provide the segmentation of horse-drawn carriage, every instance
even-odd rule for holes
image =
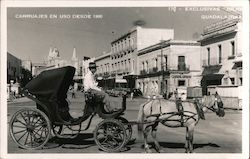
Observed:
[[[75,68],[69,66],[61,68],[45,71],[40,74],[26,85],[23,91],[24,95],[36,102],[36,108],[25,108],[18,111],[12,116],[9,124],[11,137],[21,147],[27,149],[41,149],[48,141],[52,134],[60,138],[75,138],[80,132],[88,129],[94,116],[97,115],[103,119],[96,127],[94,131],[94,139],[99,148],[107,152],[119,152],[128,142],[132,135],[132,125],[138,125],[139,132],[143,132],[145,150],[150,153],[147,141],[147,136],[150,130],[157,150],[161,152],[160,146],[156,139],[156,131],[159,123],[169,127],[186,127],[186,142],[185,144],[186,152],[193,152],[193,134],[195,125],[196,125],[201,117],[200,113],[204,110],[208,109],[214,112],[219,116],[224,116],[224,110],[222,100],[218,94],[203,97],[200,102],[182,102],[177,100],[173,101],[161,99],[153,99],[141,105],[138,115],[138,121],[129,121],[122,117],[126,108],[126,96],[123,96],[122,103],[122,108],[114,112],[106,112],[101,101],[99,101],[91,94],[85,91],[85,106],[83,111],[83,115],[77,118],[73,118],[69,113],[67,98],[67,91],[73,79]],[[89,118],[87,126],[83,129],[81,127],[83,122],[88,120]],[[141,128],[145,125],[145,129]]]
[[[105,119],[97,125],[94,131],[94,138],[96,143],[99,147],[101,149],[108,152],[115,152],[120,150],[129,140],[132,134],[132,130],[131,125],[127,125],[128,121],[121,116],[126,109],[126,98],[124,95],[122,102],[122,108],[112,113],[105,111],[103,104],[95,99],[90,93],[86,92],[85,95],[85,106],[83,111],[83,115],[78,118],[74,118],[69,114],[69,110],[67,96],[68,89],[73,79],[75,72],[75,68],[69,66],[61,68],[45,71],[40,74],[26,85],[23,91],[24,95],[36,102],[36,108],[25,108],[18,111],[12,116],[9,124],[11,137],[21,147],[27,149],[38,149],[43,147],[49,140],[52,134],[60,138],[75,138],[80,132],[88,129],[94,116],[98,114],[100,118]],[[82,122],[86,121],[89,118],[86,128],[82,129]]]

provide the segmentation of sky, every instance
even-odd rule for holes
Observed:
[[[229,13],[220,9],[213,11],[204,11],[204,8],[192,8],[188,10],[184,7],[178,7],[175,11],[167,7],[124,7],[88,7],[66,8],[53,7],[49,8],[7,8],[7,51],[17,57],[23,60],[30,60],[33,62],[42,62],[47,59],[50,47],[55,47],[59,50],[61,58],[66,60],[70,60],[75,46],[77,55],[81,60],[84,56],[95,57],[100,55],[104,52],[109,52],[111,47],[111,42],[126,33],[135,25],[135,21],[139,20],[144,22],[142,27],[149,28],[159,28],[174,29],[174,40],[197,40],[202,32],[204,27],[208,25],[221,20],[219,16],[229,15]],[[50,17],[52,14],[57,16],[57,18]],[[211,15],[217,16],[214,19]],[[79,15],[82,17],[77,17],[74,15]],[[62,15],[67,15],[66,17],[62,17]],[[91,14],[91,18],[87,16]],[[97,18],[93,16],[97,14]]]

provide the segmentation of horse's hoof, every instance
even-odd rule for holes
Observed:
[[[150,149],[146,149],[145,152],[148,153],[152,153],[152,151]]]
[[[161,153],[165,153],[165,151],[164,150],[160,150],[157,152]]]

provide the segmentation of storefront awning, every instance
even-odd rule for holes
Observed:
[[[208,75],[204,75],[203,78],[205,78],[207,80],[219,80],[223,78],[224,74],[206,74]]]
[[[126,79],[122,79],[116,78],[115,81],[115,83],[127,83],[127,80]]]

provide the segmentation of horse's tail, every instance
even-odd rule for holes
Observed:
[[[144,117],[144,108],[145,104],[141,104],[140,107],[138,114],[138,119],[137,117],[138,126],[137,124],[138,128],[138,137],[141,138],[142,138],[143,128],[144,123],[143,125]]]

